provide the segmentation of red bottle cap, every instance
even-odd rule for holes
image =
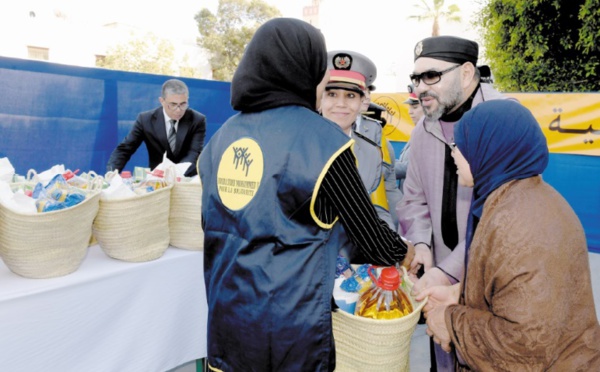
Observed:
[[[66,180],[68,180],[74,177],[75,175],[75,173],[70,170],[69,170],[64,173],[63,174],[63,178]]]
[[[400,284],[400,277],[399,273],[397,269],[393,267],[388,267],[383,269],[382,269],[378,283],[378,286],[386,290],[396,290]]]
[[[131,178],[132,176],[131,172],[129,171],[122,171],[121,174],[121,178]]]

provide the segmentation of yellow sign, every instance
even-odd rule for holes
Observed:
[[[263,175],[264,165],[263,153],[260,147],[256,141],[250,138],[242,138],[229,146],[223,154],[219,166],[217,174],[218,192],[220,199],[226,207],[232,210],[239,210],[246,206],[253,198],[258,190]]]
[[[388,140],[406,142],[410,137],[414,124],[408,114],[408,105],[403,103],[408,97],[408,93],[378,93],[380,94],[373,93],[371,96],[372,101],[384,107],[387,111],[382,114],[387,123],[383,129],[383,134]]]
[[[507,96],[516,98],[533,113],[547,139],[550,152],[600,156],[600,93],[511,93]],[[408,93],[375,93],[371,96],[374,102],[386,108],[388,113],[384,114],[388,124],[384,128],[384,134],[389,140],[405,142],[410,138],[410,134],[414,126],[408,114],[408,105],[402,103],[408,98]]]

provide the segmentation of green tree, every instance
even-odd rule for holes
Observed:
[[[213,76],[214,80],[231,81],[234,72],[238,65],[245,48],[258,27],[268,20],[282,15],[278,9],[260,0],[219,0],[218,10],[216,14],[205,8],[195,15],[201,37],[198,40],[198,44],[210,53],[209,61],[213,70]]]
[[[107,54],[102,58],[97,60],[97,66],[109,69],[167,75],[172,75],[174,72],[172,64],[174,57],[174,47],[171,42],[159,38],[153,34],[148,34],[143,37],[133,39],[125,43],[120,44],[108,49]]]
[[[493,71],[495,84],[502,90],[519,92],[595,91],[600,90],[599,68],[600,64],[600,48],[597,42],[600,38],[599,18],[600,14],[600,0],[572,0],[568,2],[555,0],[489,0],[479,14],[477,24],[481,29],[485,46],[485,56]]]
[[[182,58],[180,63],[179,64],[178,68],[179,72],[178,76],[184,77],[195,78],[202,78],[200,71],[192,66],[190,63],[189,59],[189,55],[186,53]]]
[[[417,4],[412,5],[419,10],[420,14],[416,15],[412,15],[407,18],[411,19],[415,19],[419,21],[426,21],[433,20],[432,31],[432,36],[439,36],[440,34],[439,20],[444,19],[449,22],[461,22],[460,9],[457,4],[452,4],[444,8],[444,0],[433,0],[432,5],[426,0],[419,0],[421,1]]]

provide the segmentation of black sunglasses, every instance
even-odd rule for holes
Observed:
[[[420,74],[411,74],[410,77],[411,81],[415,87],[418,87],[422,80],[426,85],[433,85],[437,83],[441,80],[442,75],[443,75],[461,66],[462,65],[455,65],[447,69],[440,71],[427,71]]]

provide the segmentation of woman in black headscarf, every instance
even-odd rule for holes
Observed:
[[[322,34],[308,23],[294,19],[279,18],[269,21],[259,28],[247,48],[232,81],[232,106],[241,112],[228,120],[209,141],[199,160],[199,173],[203,182],[202,216],[205,239],[205,280],[209,312],[208,327],[208,359],[211,370],[240,371],[296,370],[325,371],[336,368],[331,325],[331,303],[337,254],[342,230],[336,222],[340,220],[352,234],[351,238],[374,264],[391,265],[404,260],[409,264],[415,249],[406,244],[377,217],[358,174],[350,147],[354,143],[335,124],[319,116],[316,111],[326,80],[326,48]]]

